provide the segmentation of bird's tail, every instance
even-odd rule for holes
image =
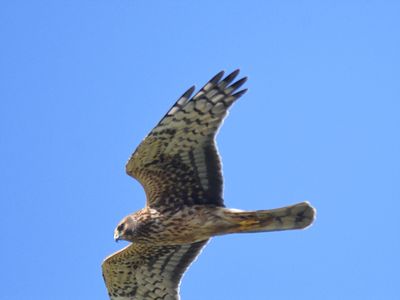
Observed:
[[[316,213],[314,208],[307,202],[302,202],[294,205],[276,209],[268,210],[244,211],[239,211],[228,209],[225,212],[226,220],[233,224],[228,233],[237,233],[258,232],[275,231],[295,229],[302,229],[307,227],[312,224]]]

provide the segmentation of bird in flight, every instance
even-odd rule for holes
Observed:
[[[126,166],[127,174],[138,180],[144,188],[147,200],[145,208],[125,217],[117,226],[114,233],[114,240],[125,240],[131,242],[128,246],[106,258],[102,265],[103,276],[111,300],[178,300],[180,281],[185,271],[207,243],[211,237],[234,233],[263,232],[306,228],[314,221],[315,209],[307,202],[303,202],[281,208],[269,210],[243,211],[225,207],[223,197],[223,179],[221,171],[221,163],[215,141],[215,136],[229,108],[246,90],[237,91],[246,81],[247,77],[234,81],[240,70],[236,70],[224,78],[224,72],[217,73],[199,92],[192,96],[195,88],[191,87],[181,96],[153,130],[147,136],[138,147],[129,160]]]

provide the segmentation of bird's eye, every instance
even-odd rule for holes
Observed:
[[[117,229],[120,233],[123,229],[124,231],[125,224],[123,223],[124,224],[120,224],[117,228]]]

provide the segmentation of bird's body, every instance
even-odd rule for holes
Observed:
[[[245,82],[245,78],[231,84],[239,71],[235,71],[222,80],[223,71],[216,75],[191,99],[194,87],[184,93],[166,115],[138,147],[128,162],[126,168],[128,174],[140,181],[146,191],[147,203],[145,208],[124,218],[115,229],[114,238],[130,241],[130,245],[107,258],[103,264],[103,274],[111,300],[179,300],[179,286],[182,275],[211,237],[225,234],[273,231],[305,228],[311,224],[314,218],[315,210],[306,202],[271,210],[241,211],[225,207],[222,195],[222,180],[221,165],[214,139],[215,135],[231,104],[246,91],[233,92]]]
[[[233,233],[259,232],[274,231],[289,229],[303,228],[309,225],[313,219],[314,211],[306,201],[295,205],[272,210],[243,211],[222,207],[203,205],[197,205],[186,207],[176,211],[167,211],[161,212],[155,209],[147,207],[135,213],[124,218],[119,226],[126,224],[133,224],[134,230],[132,230],[128,227],[120,230],[124,234],[124,239],[137,244],[160,245],[173,245],[191,243],[209,239],[210,237]],[[114,239],[120,239],[119,232]]]

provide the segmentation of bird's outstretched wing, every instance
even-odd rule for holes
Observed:
[[[209,81],[197,94],[190,98],[194,90],[193,86],[182,95],[158,124],[141,143],[131,157],[126,166],[127,173],[138,180],[144,187],[147,197],[147,206],[169,209],[183,205],[205,204],[223,206],[222,192],[223,184],[221,169],[221,163],[215,143],[215,137],[216,133],[233,102],[246,92],[246,90],[235,92],[247,79],[243,78],[233,83],[240,70],[236,70],[222,80],[224,72],[220,72]]]
[[[136,299],[157,300],[161,299],[166,300],[179,300],[179,285],[183,274],[192,262],[198,255],[207,242],[207,240],[190,244],[166,246],[158,246],[142,245],[134,243],[106,258],[102,265],[103,275],[109,294],[111,300],[131,300]]]

